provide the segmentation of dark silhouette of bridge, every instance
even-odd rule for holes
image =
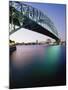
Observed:
[[[9,15],[9,21],[10,25],[9,26],[10,30],[9,35],[13,34],[15,32],[21,28],[25,28],[39,33],[46,35],[56,40],[57,41],[59,41],[60,40],[58,34],[56,27],[55,27],[53,22],[51,21],[49,17],[48,17],[41,11],[37,9],[32,7],[32,6],[22,3],[24,2],[10,1],[9,4],[9,12],[10,10]]]

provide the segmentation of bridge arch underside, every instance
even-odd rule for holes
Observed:
[[[59,41],[59,38],[58,38],[52,33],[48,30],[44,28],[38,24],[34,21],[28,18],[25,19],[23,23],[23,26],[20,26],[20,24],[18,20],[14,18],[13,23],[13,24],[18,26],[19,24],[19,28],[11,31],[9,34],[11,35],[12,34],[18,30],[22,28],[25,28],[30,30],[33,31],[43,34],[52,38],[56,40],[57,41]],[[10,25],[11,23],[11,16],[10,18]]]

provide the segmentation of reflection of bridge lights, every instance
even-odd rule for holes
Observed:
[[[59,46],[50,46],[45,49],[45,55],[44,60],[45,60],[44,64],[44,68],[47,72],[47,75],[53,75],[53,71],[55,75],[57,71],[59,66],[58,62],[60,61],[61,50],[61,46],[57,45]]]
[[[57,61],[60,56],[59,57],[60,50],[60,46],[51,46],[48,48],[47,55],[49,62],[50,63],[52,64],[57,62]]]

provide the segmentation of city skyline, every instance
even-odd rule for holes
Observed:
[[[62,5],[58,4],[52,4],[42,3],[38,3],[24,2],[25,3],[32,6],[33,7],[34,7],[40,10],[46,14],[53,22],[56,27],[59,34],[60,39],[65,41],[65,5],[61,4]],[[16,32],[10,36],[10,39],[15,40],[17,42],[35,42],[37,39],[40,43],[40,41],[46,41],[47,39],[51,39],[53,42],[54,40],[47,36],[36,32],[31,31],[27,29],[22,28],[20,29]]]

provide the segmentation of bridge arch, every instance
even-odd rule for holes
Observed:
[[[9,4],[9,12],[10,10],[9,15],[10,16],[9,19],[10,24],[9,27],[10,25],[10,30],[9,34],[11,35],[12,34],[21,28],[25,28],[33,31],[41,33],[50,37],[56,40],[57,41],[59,41],[60,40],[58,34],[56,27],[55,27],[53,22],[51,21],[49,17],[47,17],[44,13],[39,10],[38,11],[35,7],[34,9],[33,7],[23,3],[14,1],[10,1]]]

